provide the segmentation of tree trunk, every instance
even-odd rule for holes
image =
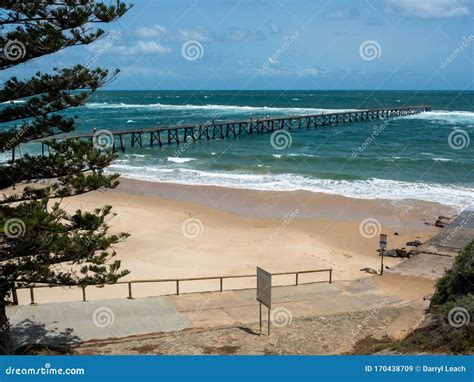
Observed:
[[[6,308],[4,296],[0,296],[0,354],[11,354],[10,328],[9,322],[6,314]]]

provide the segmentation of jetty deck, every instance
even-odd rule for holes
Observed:
[[[278,130],[289,130],[318,128],[328,126],[334,126],[354,122],[380,120],[416,114],[431,110],[430,104],[398,107],[360,110],[351,110],[339,112],[308,115],[302,115],[271,117],[242,120],[224,120],[218,121],[214,120],[196,124],[186,124],[122,130],[106,131],[110,137],[113,148],[125,151],[128,142],[131,147],[143,147],[147,142],[150,147],[173,143],[177,144],[199,140],[223,139],[229,137],[236,137],[254,134],[271,133]],[[103,129],[89,133],[64,134],[37,140],[43,144],[43,148],[49,142],[74,138],[94,140],[100,134],[105,134]]]

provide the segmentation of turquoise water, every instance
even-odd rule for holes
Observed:
[[[89,131],[93,128],[115,130],[215,120],[256,118],[269,115],[311,114],[336,110],[375,108],[430,103],[432,112],[390,120],[353,123],[335,127],[291,131],[291,145],[280,151],[271,145],[270,134],[198,142],[178,148],[175,144],[158,148],[146,147],[126,150],[111,168],[127,177],[154,181],[212,185],[269,190],[305,190],[365,198],[413,199],[436,201],[460,208],[472,203],[474,192],[474,92],[421,92],[391,91],[369,92],[347,91],[295,91],[289,92],[255,91],[240,92],[223,91],[183,92],[175,91],[113,91],[97,93],[85,106],[68,113],[80,116],[80,130]]]

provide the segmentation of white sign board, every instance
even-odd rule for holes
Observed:
[[[381,249],[385,249],[387,246],[387,235],[385,234],[380,234],[380,247]]]
[[[271,309],[271,295],[272,277],[271,273],[268,272],[257,266],[257,300],[261,303],[265,305],[269,309]]]

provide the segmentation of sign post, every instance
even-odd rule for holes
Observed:
[[[380,243],[379,243],[381,254],[381,275],[383,275],[383,270],[384,264],[383,266],[384,254],[384,250],[387,246],[387,235],[385,234],[380,234]]]
[[[270,323],[271,301],[272,274],[268,272],[257,266],[257,294],[256,298],[259,303],[260,334],[262,330],[262,304],[266,306],[268,310],[268,325],[267,323],[268,330],[268,334],[270,334]]]

